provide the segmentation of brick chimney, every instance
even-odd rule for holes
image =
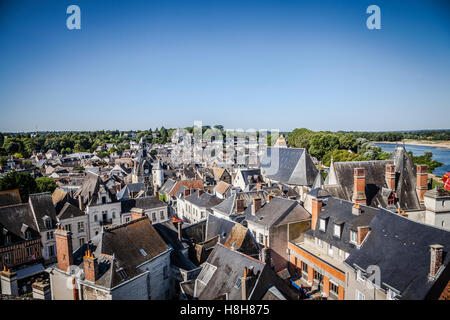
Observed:
[[[262,187],[262,182],[258,180],[257,185],[257,191],[261,191]]]
[[[261,208],[262,204],[262,199],[258,197],[253,199],[252,212],[253,215],[256,215],[256,212]]]
[[[395,191],[396,181],[396,176],[395,165],[391,164],[387,164],[385,170],[385,177],[388,188],[394,191]]]
[[[272,194],[268,194],[267,197],[267,202],[270,202],[271,201],[273,197]]]
[[[84,270],[85,280],[89,281],[94,282],[98,279],[98,260],[90,250],[88,249],[85,254],[83,258],[84,266]]]
[[[263,261],[263,262],[271,267],[272,266],[271,249],[268,247],[267,242],[267,237],[265,237],[264,247],[261,252],[261,261]]]
[[[62,226],[58,226],[57,230],[55,232],[56,248],[58,268],[63,271],[68,271],[69,267],[73,264],[73,258],[72,237],[71,239],[72,234],[70,231],[64,230]]]
[[[75,278],[72,278],[73,294],[73,300],[79,300],[79,296],[77,287],[76,286],[76,282]]]
[[[184,190],[184,195],[185,197],[190,195],[190,189],[185,187]]]
[[[426,165],[417,165],[416,168],[417,168],[416,179],[416,189],[419,200],[422,205],[424,202],[424,194],[428,189],[428,166]]]
[[[355,168],[354,171],[354,181],[353,194],[352,201],[356,203],[366,205],[365,182],[365,168]]]
[[[244,199],[240,199],[236,198],[235,202],[236,206],[236,212],[238,213],[240,213],[244,212],[245,208],[244,207]]]
[[[431,252],[430,261],[430,274],[431,278],[436,276],[438,271],[442,265],[443,253],[443,246],[438,244],[433,244],[435,245],[430,245],[430,254]]]
[[[131,219],[132,221],[135,220],[140,219],[145,216],[145,214],[142,209],[138,208],[134,208],[130,210],[131,215]]]
[[[311,220],[311,229],[314,230],[315,230],[318,219],[319,213],[321,212],[322,208],[322,201],[318,199],[314,198],[312,199]]]
[[[241,285],[242,293],[241,291],[242,296],[242,300],[247,300],[247,294],[248,276],[248,272],[246,267],[244,267],[244,273],[242,277],[241,278]]]

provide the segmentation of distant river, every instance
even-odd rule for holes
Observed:
[[[405,147],[407,151],[412,151],[415,156],[423,155],[425,151],[429,151],[433,153],[432,159],[440,162],[444,164],[443,166],[436,168],[433,172],[433,174],[441,176],[450,170],[450,149],[446,149],[428,146],[406,145],[405,143]],[[376,143],[377,146],[381,147],[383,151],[389,152],[393,152],[395,148],[396,144]]]

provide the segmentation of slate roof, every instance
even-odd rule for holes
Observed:
[[[20,194],[18,189],[16,189],[14,190],[0,191],[0,207],[5,206],[11,205],[20,204],[21,202]]]
[[[176,183],[176,181],[170,178],[161,186],[161,187],[159,191],[161,194],[165,194],[170,192],[172,190]]]
[[[77,207],[73,205],[68,202],[66,202],[62,208],[58,215],[58,218],[59,220],[72,218],[82,216],[84,215],[84,212],[82,211]]]
[[[220,194],[224,194],[231,186],[231,185],[223,181],[219,181],[217,185],[214,187],[214,191]]]
[[[8,206],[0,207],[0,246],[4,246],[4,238],[3,236],[6,229],[11,236],[11,240],[13,243],[18,242],[25,240],[25,232],[21,231],[24,224],[29,227],[33,238],[41,237],[34,220],[34,217],[29,204],[27,203],[25,204],[19,204]]]
[[[74,193],[74,197],[76,200],[80,194],[83,198],[84,205],[88,205],[97,203],[98,197],[98,192],[100,188],[100,185],[103,185],[105,189],[109,194],[110,198],[114,201],[116,197],[109,189],[99,176],[93,173],[88,173],[85,178],[81,187]]]
[[[306,149],[298,148],[267,148],[265,153],[261,161],[262,174],[268,178],[275,181],[292,185],[312,185],[317,175],[318,171]],[[272,156],[274,161],[279,161],[278,164],[272,162]],[[270,168],[272,164],[274,168]]]
[[[137,193],[141,191],[145,191],[147,189],[145,183],[132,183],[130,184],[126,184],[117,194],[117,199],[126,199],[130,198],[132,192],[133,193]]]
[[[50,230],[55,228],[57,223],[55,206],[54,207],[50,191],[45,193],[31,194],[29,197],[29,202],[33,212],[34,212],[35,217],[38,229],[41,232],[46,230]],[[44,219],[46,216],[50,218],[52,222],[52,227],[49,229],[46,227]]]
[[[450,196],[450,192],[441,187],[436,187],[432,189],[425,192],[424,196],[436,199],[448,199]]]
[[[319,230],[319,223],[318,221],[315,230],[309,229],[306,234],[316,237],[334,246],[347,252],[349,252],[356,247],[350,240],[350,230],[357,231],[357,227],[361,227],[368,226],[379,210],[372,207],[360,205],[361,211],[360,215],[356,215],[352,213],[353,203],[343,200],[331,197],[322,200],[322,210],[319,214],[318,219],[326,219],[326,227],[325,231]],[[337,223],[341,225],[341,238],[334,236],[334,224]]]
[[[397,214],[381,209],[372,220],[370,224],[371,230],[362,246],[359,250],[354,250],[346,260],[345,263],[351,266],[355,266],[365,269],[370,265],[376,265],[380,268],[381,282],[399,291],[402,299],[411,300],[424,299],[435,282],[428,278],[430,266],[430,245],[439,244],[444,246],[443,264],[448,267],[450,260],[450,231],[412,221]]]
[[[357,161],[351,162],[335,162],[330,169],[329,177],[336,177],[337,182],[327,176],[325,189],[335,197],[351,201],[353,193],[353,186],[354,182],[353,173],[355,168],[365,168],[366,172],[366,186],[365,191],[367,200],[367,204],[373,207],[379,207],[388,208],[387,199],[388,193],[383,192],[383,187],[386,191],[388,187],[385,178],[385,168],[387,164],[394,164],[396,169],[397,179],[395,194],[398,201],[398,205],[405,210],[420,210],[421,208],[416,191],[416,169],[403,146],[398,146],[392,154],[390,160]]]
[[[200,196],[199,194],[199,190],[195,190],[189,195],[184,197],[184,200],[199,207],[202,207],[208,209],[215,206],[223,201],[224,200],[217,197],[206,192],[203,192]]]
[[[246,185],[253,184],[257,182],[259,178],[262,182],[261,172],[261,169],[245,169],[241,170],[240,171],[240,172]]]
[[[99,277],[95,285],[107,288],[113,288],[143,273],[138,266],[154,258],[170,249],[152,225],[147,216],[140,219],[109,228],[105,228],[103,232],[94,237],[89,243],[84,245],[74,252],[74,263],[83,269],[83,256],[88,248],[92,251],[99,262]],[[144,249],[145,256],[140,252]]]
[[[246,220],[268,227],[276,225],[283,221],[285,223],[297,221],[301,221],[307,219],[311,217],[310,215],[297,201],[279,197],[273,197],[270,201],[265,203],[256,213],[256,216],[251,213],[253,204],[245,210],[245,214]],[[285,220],[287,215],[289,215],[289,221]]]
[[[121,201],[121,211],[122,213],[126,213],[130,212],[132,208],[138,208],[146,210],[147,209],[151,209],[156,208],[165,207],[168,205],[164,202],[158,199],[158,197],[154,196],[146,196],[148,197],[143,197],[132,199],[126,199]]]

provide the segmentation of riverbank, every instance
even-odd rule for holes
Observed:
[[[373,142],[375,143],[396,144],[400,144],[402,143],[406,145],[412,145],[429,147],[433,147],[446,149],[450,149],[450,141],[437,141],[417,140],[409,140],[407,139],[401,142],[397,142],[377,141]]]

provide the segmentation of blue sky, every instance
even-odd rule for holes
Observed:
[[[67,130],[117,129],[121,130],[192,126],[195,120],[202,120],[205,125],[221,124],[228,128],[258,128],[289,130],[300,126],[316,130],[392,130],[449,128],[450,108],[450,8],[448,1],[414,0],[367,1],[363,0],[329,1],[276,1],[192,0],[138,1],[70,0],[38,1],[0,0],[0,131]],[[67,30],[66,25],[66,7],[75,3],[81,7],[81,30]],[[367,30],[365,9],[373,3],[381,8],[381,30]]]

